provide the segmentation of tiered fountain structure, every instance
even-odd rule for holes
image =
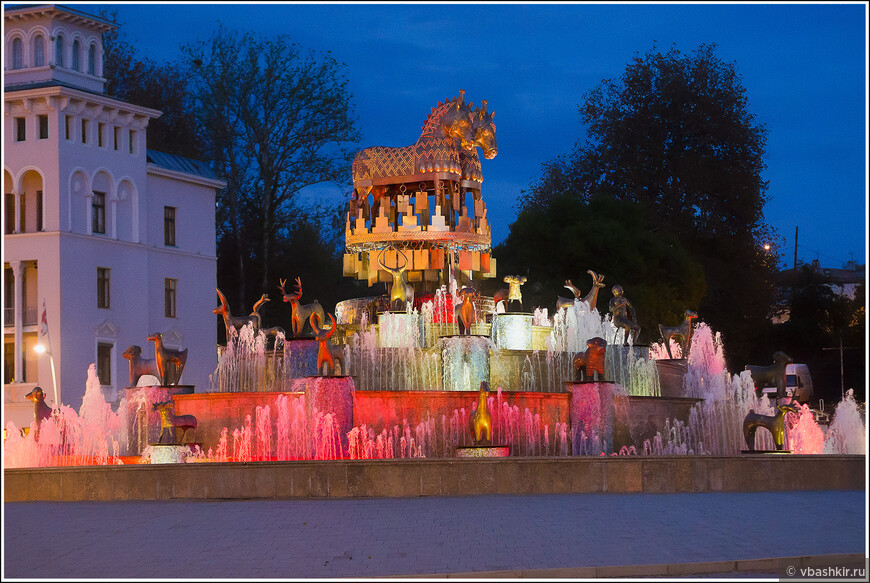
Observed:
[[[493,389],[487,401],[492,420],[492,442],[509,446],[511,456],[712,455],[737,456],[745,447],[741,424],[748,411],[774,413],[766,397],[757,397],[749,372],[732,374],[725,368],[721,338],[702,322],[696,324],[685,356],[677,344],[634,345],[592,301],[576,298],[549,317],[546,310],[516,310],[518,288],[492,298],[473,295],[470,313],[456,309],[477,279],[495,276],[477,147],[490,159],[496,153],[494,124],[485,104],[475,109],[461,94],[434,107],[416,144],[405,148],[366,148],[354,162],[355,191],[347,211],[345,274],[387,287],[388,294],[339,302],[334,333],[321,343],[310,328],[299,327],[290,334],[249,324],[229,331],[209,388],[194,390],[166,387],[129,387],[117,413],[98,400],[99,388],[92,366],[81,412],[68,408],[25,433],[10,424],[5,431],[4,462],[6,467],[154,462],[151,447],[161,430],[153,405],[170,399],[178,415],[193,415],[198,423],[186,462],[454,457],[456,448],[472,444],[469,422],[483,380]],[[807,408],[788,417],[789,450],[795,453],[866,453],[864,419],[851,395],[846,395],[825,433]],[[573,361],[597,337],[606,343],[603,374],[578,380]],[[338,370],[323,374],[319,353],[327,348],[336,358]],[[771,449],[769,434],[761,430],[757,449]],[[295,311],[301,298],[301,280],[297,294],[285,295]],[[309,319],[319,329],[330,318]],[[601,287],[601,277],[593,273],[592,285]]]

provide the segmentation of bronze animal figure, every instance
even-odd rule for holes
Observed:
[[[404,311],[408,305],[413,305],[414,295],[414,291],[413,286],[408,283],[406,271],[409,266],[407,256],[400,250],[396,250],[405,263],[395,268],[388,267],[383,262],[383,257],[386,249],[383,249],[378,258],[378,263],[380,267],[390,273],[393,279],[390,289],[390,307],[395,310]]]
[[[264,293],[258,301],[254,305],[251,313],[248,317],[250,323],[252,323],[254,335],[257,335],[261,329],[262,325],[262,317],[259,311],[264,304],[270,301],[268,295]]]
[[[469,421],[474,445],[491,443],[492,437],[492,418],[488,409],[487,400],[489,394],[488,383],[483,380],[480,385],[477,408],[470,416]]]
[[[520,287],[528,280],[525,276],[509,275],[503,278],[504,283],[508,283],[509,287],[497,290],[494,295],[494,304],[496,307],[500,301],[506,301],[505,310],[509,306],[513,306],[513,302],[518,302],[521,310],[522,308],[522,295]]]
[[[34,419],[38,426],[45,420],[50,418],[53,412],[51,408],[45,402],[45,395],[43,390],[39,386],[35,386],[25,397],[26,399],[31,400],[34,404]]]
[[[291,322],[292,332],[295,337],[301,336],[306,324],[312,314],[316,314],[321,321],[325,321],[325,315],[322,307],[317,300],[309,304],[301,304],[302,288],[301,277],[296,277],[296,286],[297,290],[291,294],[287,294],[285,290],[286,279],[279,279],[280,283],[278,288],[282,293],[283,301],[291,303]]]
[[[697,313],[690,310],[686,310],[684,316],[684,320],[682,324],[675,326],[664,326],[659,323],[659,330],[669,357],[673,359],[670,346],[670,339],[675,338],[679,342],[683,358],[687,358],[687,352],[690,345],[692,330],[692,320],[698,317]]]
[[[605,365],[606,343],[605,339],[599,337],[595,337],[587,340],[587,349],[584,353],[579,353],[574,357],[573,362],[576,380],[586,380],[591,376],[596,380],[604,380],[605,376]]]
[[[636,343],[641,329],[637,321],[637,316],[634,308],[630,301],[623,296],[623,288],[618,284],[612,287],[612,293],[614,297],[609,301],[609,311],[612,316],[612,323],[615,327],[624,331],[624,345],[627,346],[629,342]]]
[[[129,363],[129,387],[135,387],[142,376],[147,375],[152,375],[159,378],[159,372],[157,368],[156,360],[142,358],[142,348],[137,345],[131,345],[122,353],[122,357],[128,359]]]
[[[329,340],[336,331],[336,322],[331,312],[329,315],[332,325],[330,329],[320,328],[321,321],[315,322],[315,319],[320,317],[313,313],[310,317],[310,324],[315,333],[316,338],[319,342],[317,357],[317,368],[318,374],[325,375],[334,375],[337,368],[336,361],[338,362],[339,370],[343,369],[343,362],[341,349],[337,347],[329,347]]]
[[[780,399],[786,397],[786,371],[787,365],[793,363],[793,359],[788,355],[782,351],[778,351],[773,354],[773,364],[767,366],[757,365],[746,365],[745,369],[750,372],[755,388],[756,396],[760,398],[763,394],[763,389],[768,386],[772,386],[776,387],[776,399]]]
[[[183,415],[174,415],[174,401],[166,401],[153,404],[153,410],[159,413],[161,424],[161,432],[157,443],[163,443],[164,432],[168,429],[172,430],[174,440],[168,443],[182,444],[188,430],[195,430],[197,426],[197,420],[195,416],[189,414]],[[177,433],[180,429],[182,434]]]
[[[776,405],[777,413],[774,415],[764,415],[756,413],[751,409],[744,419],[743,426],[743,434],[749,451],[755,451],[755,437],[756,431],[759,427],[763,427],[769,430],[772,434],[776,450],[782,451],[784,442],[785,432],[785,415],[790,412],[799,413],[800,409],[796,404],[790,402]]]
[[[253,315],[245,316],[232,316],[228,303],[224,295],[218,288],[215,288],[221,302],[221,306],[214,308],[212,313],[221,315],[224,321],[226,333],[227,341],[229,341],[234,333],[239,333],[237,332],[250,323],[254,328],[255,334],[258,330],[259,322],[259,309],[262,304],[269,301],[265,293],[255,304]]]
[[[185,365],[188,353],[188,349],[172,349],[164,346],[161,333],[154,333],[146,339],[155,343],[155,357],[158,373],[162,386],[169,386],[179,384],[183,369]]]
[[[454,318],[460,325],[460,334],[470,334],[472,324],[477,323],[477,316],[473,302],[478,301],[481,294],[472,288],[464,287],[458,293],[462,302],[454,307]]]
[[[596,308],[597,302],[598,290],[604,286],[604,275],[599,275],[591,270],[586,270],[592,277],[592,287],[588,293],[581,300],[586,302],[590,311]],[[564,287],[572,291],[574,298],[569,299],[558,297],[556,306],[558,310],[564,307],[572,306],[576,300],[580,299],[580,290],[572,285],[571,280],[566,280]]]

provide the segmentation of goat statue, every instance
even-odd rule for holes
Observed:
[[[518,302],[520,310],[522,309],[522,298],[521,287],[527,280],[526,276],[512,275],[507,275],[502,280],[510,286],[496,291],[493,298],[496,309],[499,303],[504,301],[506,310],[514,302]]]
[[[743,434],[749,451],[755,451],[755,435],[756,431],[759,427],[763,427],[769,430],[772,434],[776,450],[781,452],[783,449],[785,434],[785,417],[788,412],[799,413],[801,409],[792,401],[787,403],[780,403],[776,405],[777,413],[774,415],[764,415],[756,413],[751,409],[744,419],[743,426]]]
[[[188,349],[173,349],[166,347],[163,343],[163,338],[161,333],[154,333],[146,339],[155,343],[155,357],[157,368],[159,378],[162,386],[169,386],[178,385],[187,359]]]
[[[250,316],[232,316],[228,303],[223,293],[217,288],[215,288],[221,302],[221,306],[214,308],[212,313],[221,315],[224,321],[226,332],[226,336],[228,343],[234,333],[238,333],[243,327],[250,324],[252,327],[255,335],[258,334],[261,321],[259,310],[265,302],[270,301],[267,295],[263,294],[259,300],[254,304],[253,311]]]
[[[310,317],[310,325],[315,332],[315,336],[319,343],[317,355],[317,370],[319,375],[327,376],[334,375],[338,367],[339,372],[343,367],[343,362],[341,349],[337,347],[329,347],[329,340],[336,330],[336,323],[332,314],[328,314],[333,326],[328,329],[320,327],[321,322],[317,313],[312,313]],[[336,361],[339,363],[337,368]],[[317,323],[314,319],[318,319]]]
[[[296,291],[287,295],[285,289],[287,279],[279,280],[280,284],[278,288],[282,293],[283,301],[291,303],[291,320],[292,332],[295,337],[301,337],[306,324],[312,315],[317,315],[320,321],[325,321],[325,315],[323,309],[318,300],[308,304],[301,304],[300,301],[302,294],[302,286],[301,277],[296,277]]]

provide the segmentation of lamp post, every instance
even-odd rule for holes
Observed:
[[[52,376],[53,388],[55,403],[55,407],[60,411],[60,402],[58,398],[55,365],[53,354],[42,344],[37,344],[34,348],[35,351],[40,354],[47,354],[49,357]]]

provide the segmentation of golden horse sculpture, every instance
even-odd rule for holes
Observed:
[[[336,323],[332,314],[328,314],[332,324],[330,329],[320,328],[321,321],[316,313],[312,313],[310,317],[310,325],[315,332],[316,338],[319,342],[317,357],[317,370],[319,375],[327,376],[335,374],[337,368],[336,361],[339,363],[340,371],[343,367],[343,362],[341,349],[337,347],[334,348],[329,346],[329,340],[336,330]],[[319,320],[315,324],[315,318]]]
[[[404,311],[409,305],[413,305],[414,295],[414,288],[406,280],[406,273],[409,263],[407,257],[401,250],[396,250],[404,261],[401,267],[391,268],[383,263],[383,258],[386,248],[379,254],[378,261],[380,267],[390,273],[393,279],[390,289],[390,308],[392,309]]]
[[[189,414],[183,415],[174,415],[174,401],[166,401],[153,404],[153,410],[159,413],[161,425],[161,432],[157,443],[163,443],[163,438],[167,429],[171,430],[174,434],[174,441],[168,442],[171,444],[181,444],[188,430],[193,429],[195,433],[197,425],[197,420],[195,416]],[[181,435],[179,436],[179,430],[181,430]]]
[[[469,421],[474,443],[475,445],[484,444],[491,444],[492,440],[492,418],[488,408],[487,400],[489,393],[487,381],[481,381],[478,399],[477,408],[471,415]]]

